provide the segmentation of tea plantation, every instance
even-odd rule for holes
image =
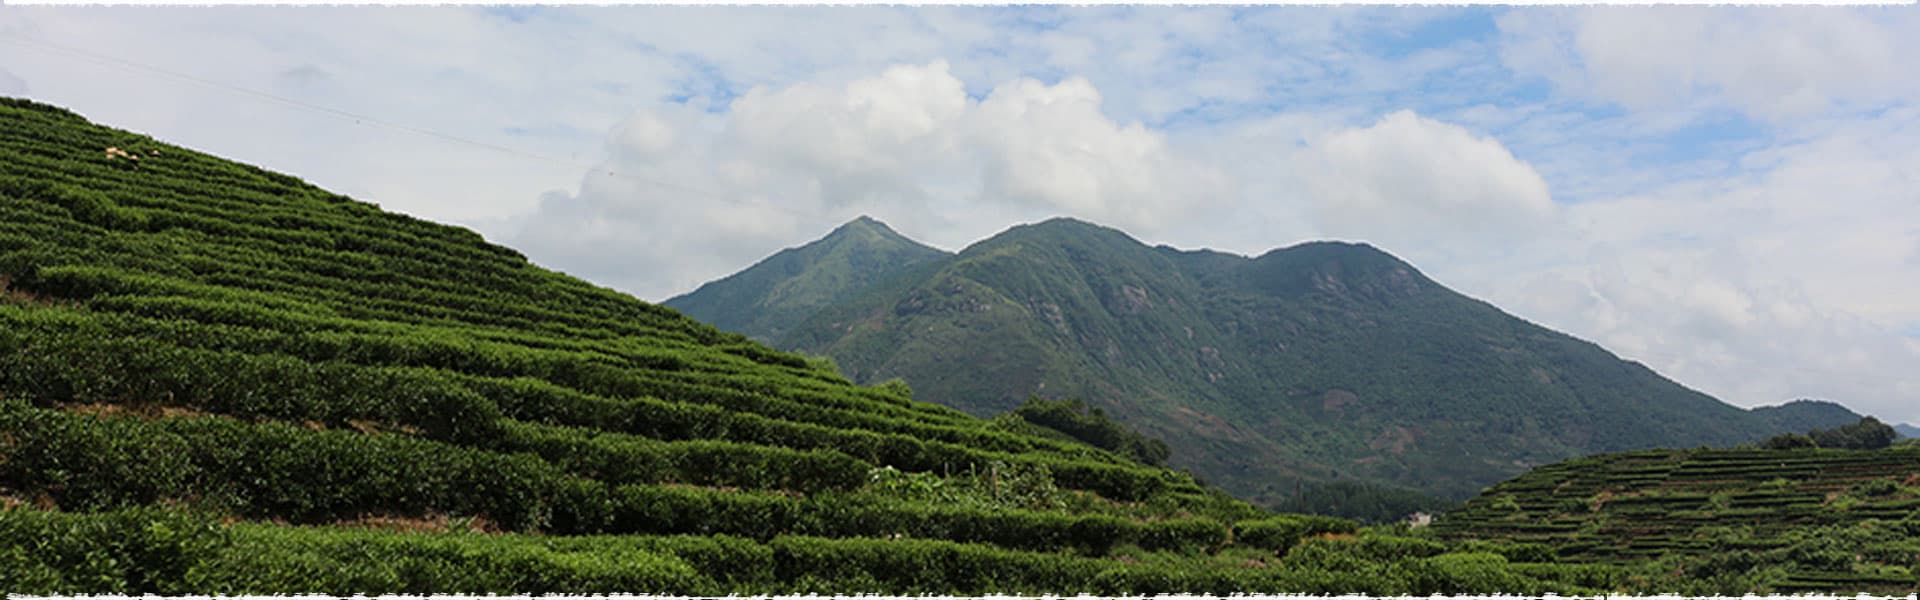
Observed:
[[[1269,514],[1173,472],[1074,441],[1012,415],[985,420],[910,398],[904,386],[859,387],[804,356],[782,353],[613,291],[541,268],[469,231],[394,214],[281,175],[94,124],[67,111],[23,100],[0,99],[0,593],[513,593],[626,591],[680,594],[871,592],[894,594],[1248,592],[1413,594],[1507,592],[1585,594],[1663,586],[1643,576],[1635,548],[1561,543],[1554,520],[1517,520],[1474,507],[1443,542],[1430,529],[1367,528],[1333,518]],[[1908,545],[1843,545],[1872,559],[1809,550],[1835,568],[1789,572],[1778,586],[1892,589],[1895,571],[1855,572],[1863,562],[1912,565]],[[1777,499],[1733,495],[1720,515],[1774,506],[1841,508],[1819,489],[1788,483]],[[1913,481],[1849,492],[1847,514],[1891,519]],[[1732,522],[1742,543],[1794,536],[1766,525]],[[1543,512],[1533,478],[1513,484],[1527,516]],[[1861,529],[1868,538],[1913,523],[1911,518]],[[1656,457],[1647,459],[1649,477],[1671,475]],[[1662,543],[1698,544],[1676,533]]]
[[[1172,472],[1043,432],[1014,416],[988,421],[910,398],[903,386],[856,387],[831,370],[607,289],[540,268],[469,231],[390,213],[280,175],[94,124],[54,106],[0,99],[0,544],[0,591],[37,593],[514,592],[620,591],[705,594],[824,591],[900,593],[1246,591],[1417,593],[1441,591],[1591,591],[1613,586],[1609,571],[1512,562],[1497,546],[1451,547],[1356,528],[1338,519],[1268,514]]]
[[[1755,590],[1788,593],[1840,590],[1903,594],[1915,592],[1920,566],[1920,444],[1875,450],[1807,449],[1713,449],[1644,451],[1574,459],[1541,468],[1493,487],[1432,527],[1444,540],[1490,539],[1543,545],[1561,562],[1630,567],[1625,585],[1700,594],[1732,594]]]

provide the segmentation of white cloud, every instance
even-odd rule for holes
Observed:
[[[1546,240],[1532,248],[1546,260],[1493,260],[1446,267],[1448,281],[1522,315],[1594,341],[1731,403],[1752,406],[1803,397],[1833,398],[1857,410],[1899,420],[1920,420],[1911,399],[1920,393],[1920,377],[1912,376],[1911,365],[1920,362],[1920,346],[1899,333],[1903,324],[1919,321],[1920,265],[1910,261],[1920,239],[1920,198],[1914,191],[1920,167],[1920,111],[1901,109],[1830,130],[1806,141],[1747,152],[1736,159],[1768,168],[1741,176],[1716,175],[1659,186],[1647,193],[1585,202],[1563,210],[1571,236]]]
[[[807,82],[748,91],[711,119],[683,107],[642,111],[610,132],[607,170],[624,176],[589,173],[577,193],[550,194],[536,210],[495,231],[539,261],[582,269],[580,273],[658,300],[722,276],[788,245],[809,239],[860,213],[874,214],[933,243],[958,247],[1018,221],[1066,213],[1148,234],[1180,211],[1228,198],[1233,186],[1225,173],[1178,154],[1161,134],[1138,123],[1119,123],[1104,114],[1100,92],[1083,78],[1048,85],[1026,77],[1001,83],[982,99],[974,100],[944,60],[921,65],[900,65],[837,86]],[[699,192],[654,185],[645,180],[672,182]],[[657,265],[636,272],[634,264]]]
[[[1909,399],[1920,392],[1920,380],[1908,375],[1920,351],[1879,323],[1819,303],[1795,279],[1767,269],[1766,259],[1730,250],[1705,250],[1697,247],[1624,249],[1597,243],[1579,261],[1548,270],[1487,273],[1473,284],[1499,305],[1556,328],[1599,343],[1624,357],[1644,362],[1661,373],[1736,405],[1751,406],[1807,397],[1834,399],[1858,411],[1906,421],[1916,417]]]
[[[96,120],[287,172],[401,212],[475,226],[550,265],[655,299],[685,290],[869,212],[916,238],[954,249],[1015,223],[1065,213],[1121,227],[1148,241],[1255,253],[1312,237],[1370,238],[1459,289],[1611,347],[1736,403],[1774,402],[1805,392],[1919,422],[1905,377],[1920,340],[1887,337],[1920,321],[1920,214],[1914,213],[1920,142],[1912,106],[1920,85],[1898,68],[1920,41],[1920,16],[1907,9],[1514,9],[1497,14],[1498,35],[1430,41],[1453,31],[1478,31],[1481,9],[1097,7],[1023,8],[588,7],[532,10],[516,21],[465,8],[221,8],[203,10],[0,8],[0,30],[524,152],[505,153],[374,127],[174,79],[10,45],[0,55],[0,90],[70,107]],[[1700,140],[1702,123],[1732,122],[1742,135]]]
[[[1911,95],[1920,85],[1905,74],[1910,57],[1920,53],[1920,21],[1912,12],[1890,9],[1837,10],[1823,7],[1763,7],[1743,8],[1670,7],[1595,7],[1564,11],[1511,11],[1502,16],[1498,24],[1508,36],[1501,55],[1506,65],[1519,73],[1543,76],[1565,90],[1641,109],[1664,108],[1707,102],[1724,103],[1749,114],[1777,121],[1809,116],[1834,106],[1872,106]]]
[[[983,162],[981,201],[1031,203],[1053,211],[1089,218],[1148,233],[1179,213],[1225,200],[1233,185],[1224,172],[1173,153],[1164,135],[1138,123],[1118,124],[1101,112],[1101,94],[1087,80],[1074,78],[1049,86],[1027,78],[1003,84],[979,104],[970,127],[970,139],[981,150]]]
[[[1370,239],[1405,252],[1453,254],[1509,247],[1539,232],[1557,213],[1546,182],[1529,164],[1517,159],[1497,140],[1404,110],[1386,115],[1371,126],[1338,131],[1317,140],[1305,155],[1308,184],[1313,192],[1313,214],[1324,235]]]

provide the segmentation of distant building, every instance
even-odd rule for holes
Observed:
[[[1432,515],[1422,512],[1417,512],[1408,516],[1406,520],[1407,524],[1411,527],[1423,527],[1431,525],[1433,519]]]

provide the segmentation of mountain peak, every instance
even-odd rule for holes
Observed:
[[[1816,428],[1832,428],[1858,421],[1862,416],[1836,402],[1818,399],[1800,398],[1777,405],[1752,407],[1749,412],[1770,422],[1780,432],[1803,432]]]
[[[873,228],[891,231],[891,228],[884,223],[866,214],[862,214],[851,220],[841,225],[837,230],[843,230],[853,228]]]
[[[1037,231],[1105,232],[1124,233],[1115,229],[1069,216],[1057,216],[1034,223],[1021,226]]]
[[[1100,240],[1107,243],[1124,242],[1129,245],[1137,245],[1144,249],[1148,247],[1123,231],[1072,217],[1059,216],[1036,222],[1016,225],[976,245],[989,246],[998,242],[1027,239],[1035,239],[1051,241],[1080,240]]]
[[[1357,292],[1380,299],[1409,296],[1425,290],[1440,288],[1411,265],[1389,253],[1365,243],[1334,241],[1312,241],[1270,251],[1254,259],[1254,268],[1248,273],[1253,276],[1247,283],[1271,293],[1289,295],[1313,291],[1342,293]]]
[[[1365,242],[1352,242],[1333,240],[1315,240],[1298,243],[1291,246],[1270,250],[1258,258],[1263,259],[1278,255],[1286,255],[1303,258],[1336,258],[1359,261],[1373,261],[1403,265],[1404,261],[1384,250]]]
[[[848,235],[870,234],[889,239],[894,239],[911,242],[911,240],[900,234],[885,223],[867,215],[863,214],[836,228],[826,236],[814,243],[817,243]]]
[[[782,334],[790,323],[825,306],[836,303],[895,272],[948,255],[944,252],[907,238],[871,216],[862,215],[838,227],[824,237],[801,246],[786,249],[750,267],[725,278],[711,282],[690,293],[667,300],[664,304],[702,321],[761,340],[771,340]]]

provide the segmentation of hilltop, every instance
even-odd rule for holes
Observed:
[[[1861,416],[1840,405],[1829,401],[1805,399],[1799,399],[1775,406],[1763,406],[1750,409],[1753,414],[1762,418],[1778,432],[1802,432],[1815,429],[1830,428],[1851,423],[1858,420]]]
[[[1356,529],[1352,521],[1265,512],[1175,472],[1043,432],[1015,417],[986,420],[919,399],[904,385],[861,387],[811,362],[632,297],[539,267],[470,231],[396,214],[279,174],[96,124],[54,106],[0,98],[0,588],[14,593],[263,594],[633,592],[703,595],[826,592],[895,594],[1253,592],[1412,594],[1512,591],[1592,594],[1618,585],[1612,570],[1533,563],[1504,544],[1447,545]]]
[[[881,222],[864,216],[838,227],[824,238],[804,246],[783,250],[743,271],[706,284],[692,292],[662,302],[698,320],[766,342],[786,334],[790,328],[821,309],[847,300],[850,296],[887,277],[950,254],[903,237]]]
[[[1258,504],[1314,507],[1359,514],[1436,504],[1408,491],[1460,500],[1530,467],[1584,454],[1644,448],[1737,444],[1784,432],[1851,423],[1860,417],[1835,404],[1806,402],[1748,412],[1699,393],[1591,343],[1539,326],[1451,290],[1405,262],[1369,244],[1309,242],[1253,256],[1148,246],[1113,228],[1062,218],[1014,227],[959,252],[881,274],[786,329],[776,347],[832,357],[857,383],[902,378],[924,397],[981,417],[1004,413],[1031,396],[1079,398],[1172,447],[1171,462]],[[1305,500],[1357,494],[1402,500],[1364,510]],[[777,269],[758,264],[742,272],[760,277]],[[1330,481],[1346,486],[1331,495],[1315,488]],[[704,288],[676,302],[706,302]]]

